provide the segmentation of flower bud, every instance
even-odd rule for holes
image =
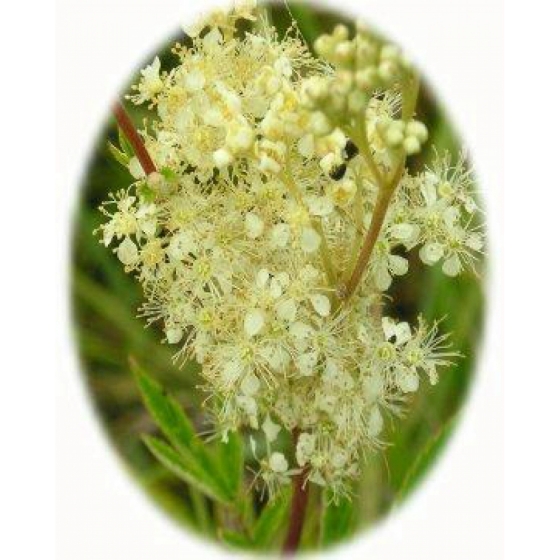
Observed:
[[[355,76],[357,86],[364,92],[368,93],[374,89],[376,85],[378,76],[377,71],[372,65],[358,71]]]
[[[223,168],[227,166],[232,163],[233,159],[232,154],[228,150],[224,148],[220,148],[213,153],[213,160],[215,164],[218,168]]]
[[[350,93],[348,100],[348,108],[350,112],[354,114],[358,114],[365,110],[368,104],[369,100],[368,96],[364,92],[360,90],[355,90]]]

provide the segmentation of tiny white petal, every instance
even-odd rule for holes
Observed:
[[[240,388],[242,393],[246,396],[252,397],[257,393],[259,389],[261,384],[259,380],[253,373],[249,372],[242,380]]]
[[[130,159],[128,166],[129,171],[135,179],[140,179],[146,176],[145,172],[136,156],[135,156]]]
[[[419,253],[420,258],[424,263],[428,265],[432,265],[441,259],[444,253],[444,249],[442,244],[435,242],[425,244],[420,250]]]
[[[297,145],[299,153],[305,158],[309,158],[313,157],[314,153],[314,138],[312,134],[307,134],[300,138]]]
[[[318,360],[318,353],[314,351],[309,352],[298,355],[295,361],[296,366],[302,376],[312,376],[315,372],[315,368],[317,364]]]
[[[401,322],[397,324],[396,323],[394,332],[396,337],[396,344],[401,345],[405,343],[410,340],[412,336],[410,327],[407,322]]]
[[[378,373],[374,373],[364,379],[363,384],[364,389],[364,393],[366,397],[370,402],[374,402],[378,400],[382,396],[384,389],[384,380],[382,376]]]
[[[258,411],[256,402],[254,398],[247,396],[237,396],[236,399],[237,405],[249,416],[250,420],[250,424],[253,429],[258,429],[258,424],[256,416]]]
[[[306,199],[307,205],[311,214],[317,216],[326,216],[330,214],[334,209],[334,205],[331,199],[327,197],[323,196],[311,196]]]
[[[428,183],[424,182],[421,187],[421,191],[427,206],[431,206],[434,205],[437,199],[437,191],[435,185],[431,182]]]
[[[482,249],[483,245],[483,240],[481,235],[476,233],[473,233],[467,237],[466,242],[465,242],[468,247],[476,251],[480,251]]]
[[[215,164],[218,168],[223,168],[227,166],[232,163],[233,159],[232,154],[228,150],[224,148],[220,148],[213,153],[213,160]]]
[[[451,207],[446,208],[443,214],[443,218],[445,222],[448,227],[453,227],[459,218],[460,217],[460,213],[459,209],[454,206],[449,206]]]
[[[400,240],[407,240],[411,238],[414,233],[414,229],[413,225],[406,223],[402,223],[398,224],[394,224],[391,229],[391,232],[394,238]]]
[[[262,234],[264,230],[264,223],[260,217],[250,211],[246,216],[245,221],[245,226],[246,232],[249,238],[254,239],[258,238]]]
[[[277,280],[283,288],[285,288],[289,285],[290,281],[290,278],[287,272],[281,272],[276,275]]]
[[[285,457],[282,453],[278,452],[273,452],[270,457],[269,462],[270,467],[274,472],[279,473],[284,473],[288,470],[288,465],[287,461]]]
[[[374,406],[371,413],[368,425],[368,435],[372,438],[376,438],[381,432],[383,428],[383,419],[379,409],[377,406]]]
[[[314,435],[306,433],[301,433],[299,436],[296,448],[296,460],[300,466],[304,466],[309,460],[315,448],[316,438]]]
[[[309,297],[312,305],[316,312],[323,317],[327,317],[330,313],[331,307],[330,301],[328,297],[324,295],[320,294],[314,294]]]
[[[174,327],[176,328],[170,328],[165,330],[167,340],[170,344],[174,344],[178,343],[181,339],[183,335],[182,329],[178,328]]]
[[[386,340],[388,340],[393,336],[395,335],[395,327],[396,325],[395,320],[389,317],[383,317],[382,320],[382,327]]]
[[[387,267],[382,265],[382,264],[376,268],[374,272],[374,276],[376,285],[378,289],[382,291],[387,290],[390,286],[392,282],[392,278],[389,272]]]
[[[297,305],[294,299],[290,299],[292,298],[279,302],[276,306],[276,311],[277,317],[281,320],[291,322],[295,321],[297,313]]]
[[[225,365],[222,374],[223,379],[227,385],[234,383],[240,376],[243,370],[243,366],[239,360],[229,360]]]
[[[190,92],[194,92],[199,91],[204,87],[205,83],[205,78],[203,73],[199,70],[194,69],[189,71],[184,78],[184,85],[186,90]]]
[[[114,228],[110,222],[109,224],[105,225],[103,229],[103,243],[105,247],[109,246],[115,234],[114,229]]]
[[[281,248],[286,246],[289,240],[290,236],[290,229],[288,224],[281,223],[274,226],[271,231],[271,238],[272,244],[276,246]]]
[[[131,265],[135,263],[138,259],[138,249],[134,242],[127,236],[120,244],[117,250],[117,256],[120,261],[125,265]]]
[[[308,337],[313,333],[313,329],[308,325],[301,322],[297,322],[290,326],[290,334],[295,338],[299,340],[304,339]]]
[[[389,255],[388,262],[389,260],[389,266],[391,273],[397,276],[401,276],[407,273],[408,269],[408,262],[406,258],[396,255]]]
[[[403,392],[408,393],[417,391],[419,387],[419,379],[418,375],[414,372],[405,372],[399,376],[398,381],[400,387]]]
[[[271,442],[275,441],[281,429],[279,425],[275,423],[271,420],[270,415],[267,415],[265,420],[262,425],[262,429],[265,434],[267,441]]]
[[[319,247],[321,243],[321,239],[318,233],[311,227],[307,227],[303,229],[301,236],[301,246],[304,251],[308,253],[312,253],[316,251]]]
[[[444,261],[442,268],[443,272],[447,275],[453,277],[458,275],[462,271],[462,266],[459,258],[457,254],[453,254],[453,255]]]
[[[265,323],[265,316],[263,312],[259,309],[253,309],[248,312],[245,317],[244,324],[244,328],[247,336],[252,337],[259,333],[262,329]]]
[[[256,283],[257,287],[261,288],[261,289],[265,287],[268,282],[270,275],[269,271],[266,269],[261,269],[257,272]]]
[[[279,281],[275,276],[271,281],[270,284],[270,292],[271,296],[275,299],[278,299],[282,294],[282,287]]]
[[[464,202],[464,207],[466,211],[470,214],[472,214],[478,207],[476,201],[471,197],[467,197]]]

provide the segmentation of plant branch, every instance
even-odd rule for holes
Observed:
[[[305,468],[293,478],[293,490],[289,526],[287,535],[283,546],[282,551],[285,556],[293,556],[296,552],[298,548],[305,519],[309,497],[309,486],[306,482],[306,478],[309,470]],[[294,443],[296,445],[299,432],[296,428],[292,433]]]
[[[342,285],[338,292],[341,300],[348,300],[355,291],[364,273],[381,230],[392,197],[403,175],[406,161],[406,154],[403,149],[399,150],[396,167],[394,172],[389,180],[380,174],[369,147],[364,127],[358,129],[358,134],[356,142],[367,165],[379,186],[379,195],[370,224],[355,265],[349,280]],[[409,87],[403,91],[401,118],[406,121],[413,117],[419,92],[419,81],[416,73],[411,73]]]
[[[155,165],[145,146],[141,137],[138,133],[130,117],[121,102],[116,102],[113,107],[113,113],[121,130],[129,141],[143,169],[147,176],[156,171]]]

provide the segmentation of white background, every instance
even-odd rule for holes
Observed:
[[[559,377],[557,354],[558,281],[557,230],[560,187],[556,167],[560,142],[558,117],[557,18],[543,11],[544,1],[508,3],[507,126],[504,130],[503,40],[501,3],[496,0],[378,0],[367,2],[344,0],[344,6],[367,19],[407,49],[436,88],[472,152],[488,208],[492,268],[486,342],[477,381],[462,423],[446,454],[416,497],[382,528],[331,556],[407,560],[552,558],[557,556],[558,450],[557,441]],[[207,549],[174,528],[135,487],[108,446],[87,403],[71,345],[67,298],[67,269],[70,220],[80,178],[92,142],[113,95],[140,58],[206,2],[161,0],[58,0],[56,151],[53,144],[53,47],[51,6],[44,2],[20,1],[9,10],[19,21],[3,19],[2,124],[3,183],[1,261],[4,329],[0,412],[2,416],[0,506],[4,511],[0,552],[1,558],[49,558],[53,542],[53,393],[56,398],[57,559],[62,560],[172,560],[202,553],[205,558],[219,557],[215,549]],[[503,393],[507,394],[507,551],[503,552]],[[507,169],[503,164],[504,144],[507,150]]]

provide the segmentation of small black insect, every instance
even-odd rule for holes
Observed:
[[[345,161],[349,161],[356,156],[359,152],[359,150],[357,146],[349,139],[346,143],[344,150],[345,156]]]
[[[329,173],[329,175],[332,179],[337,181],[343,178],[346,172],[347,168],[346,164],[342,164],[340,165],[334,166]]]

